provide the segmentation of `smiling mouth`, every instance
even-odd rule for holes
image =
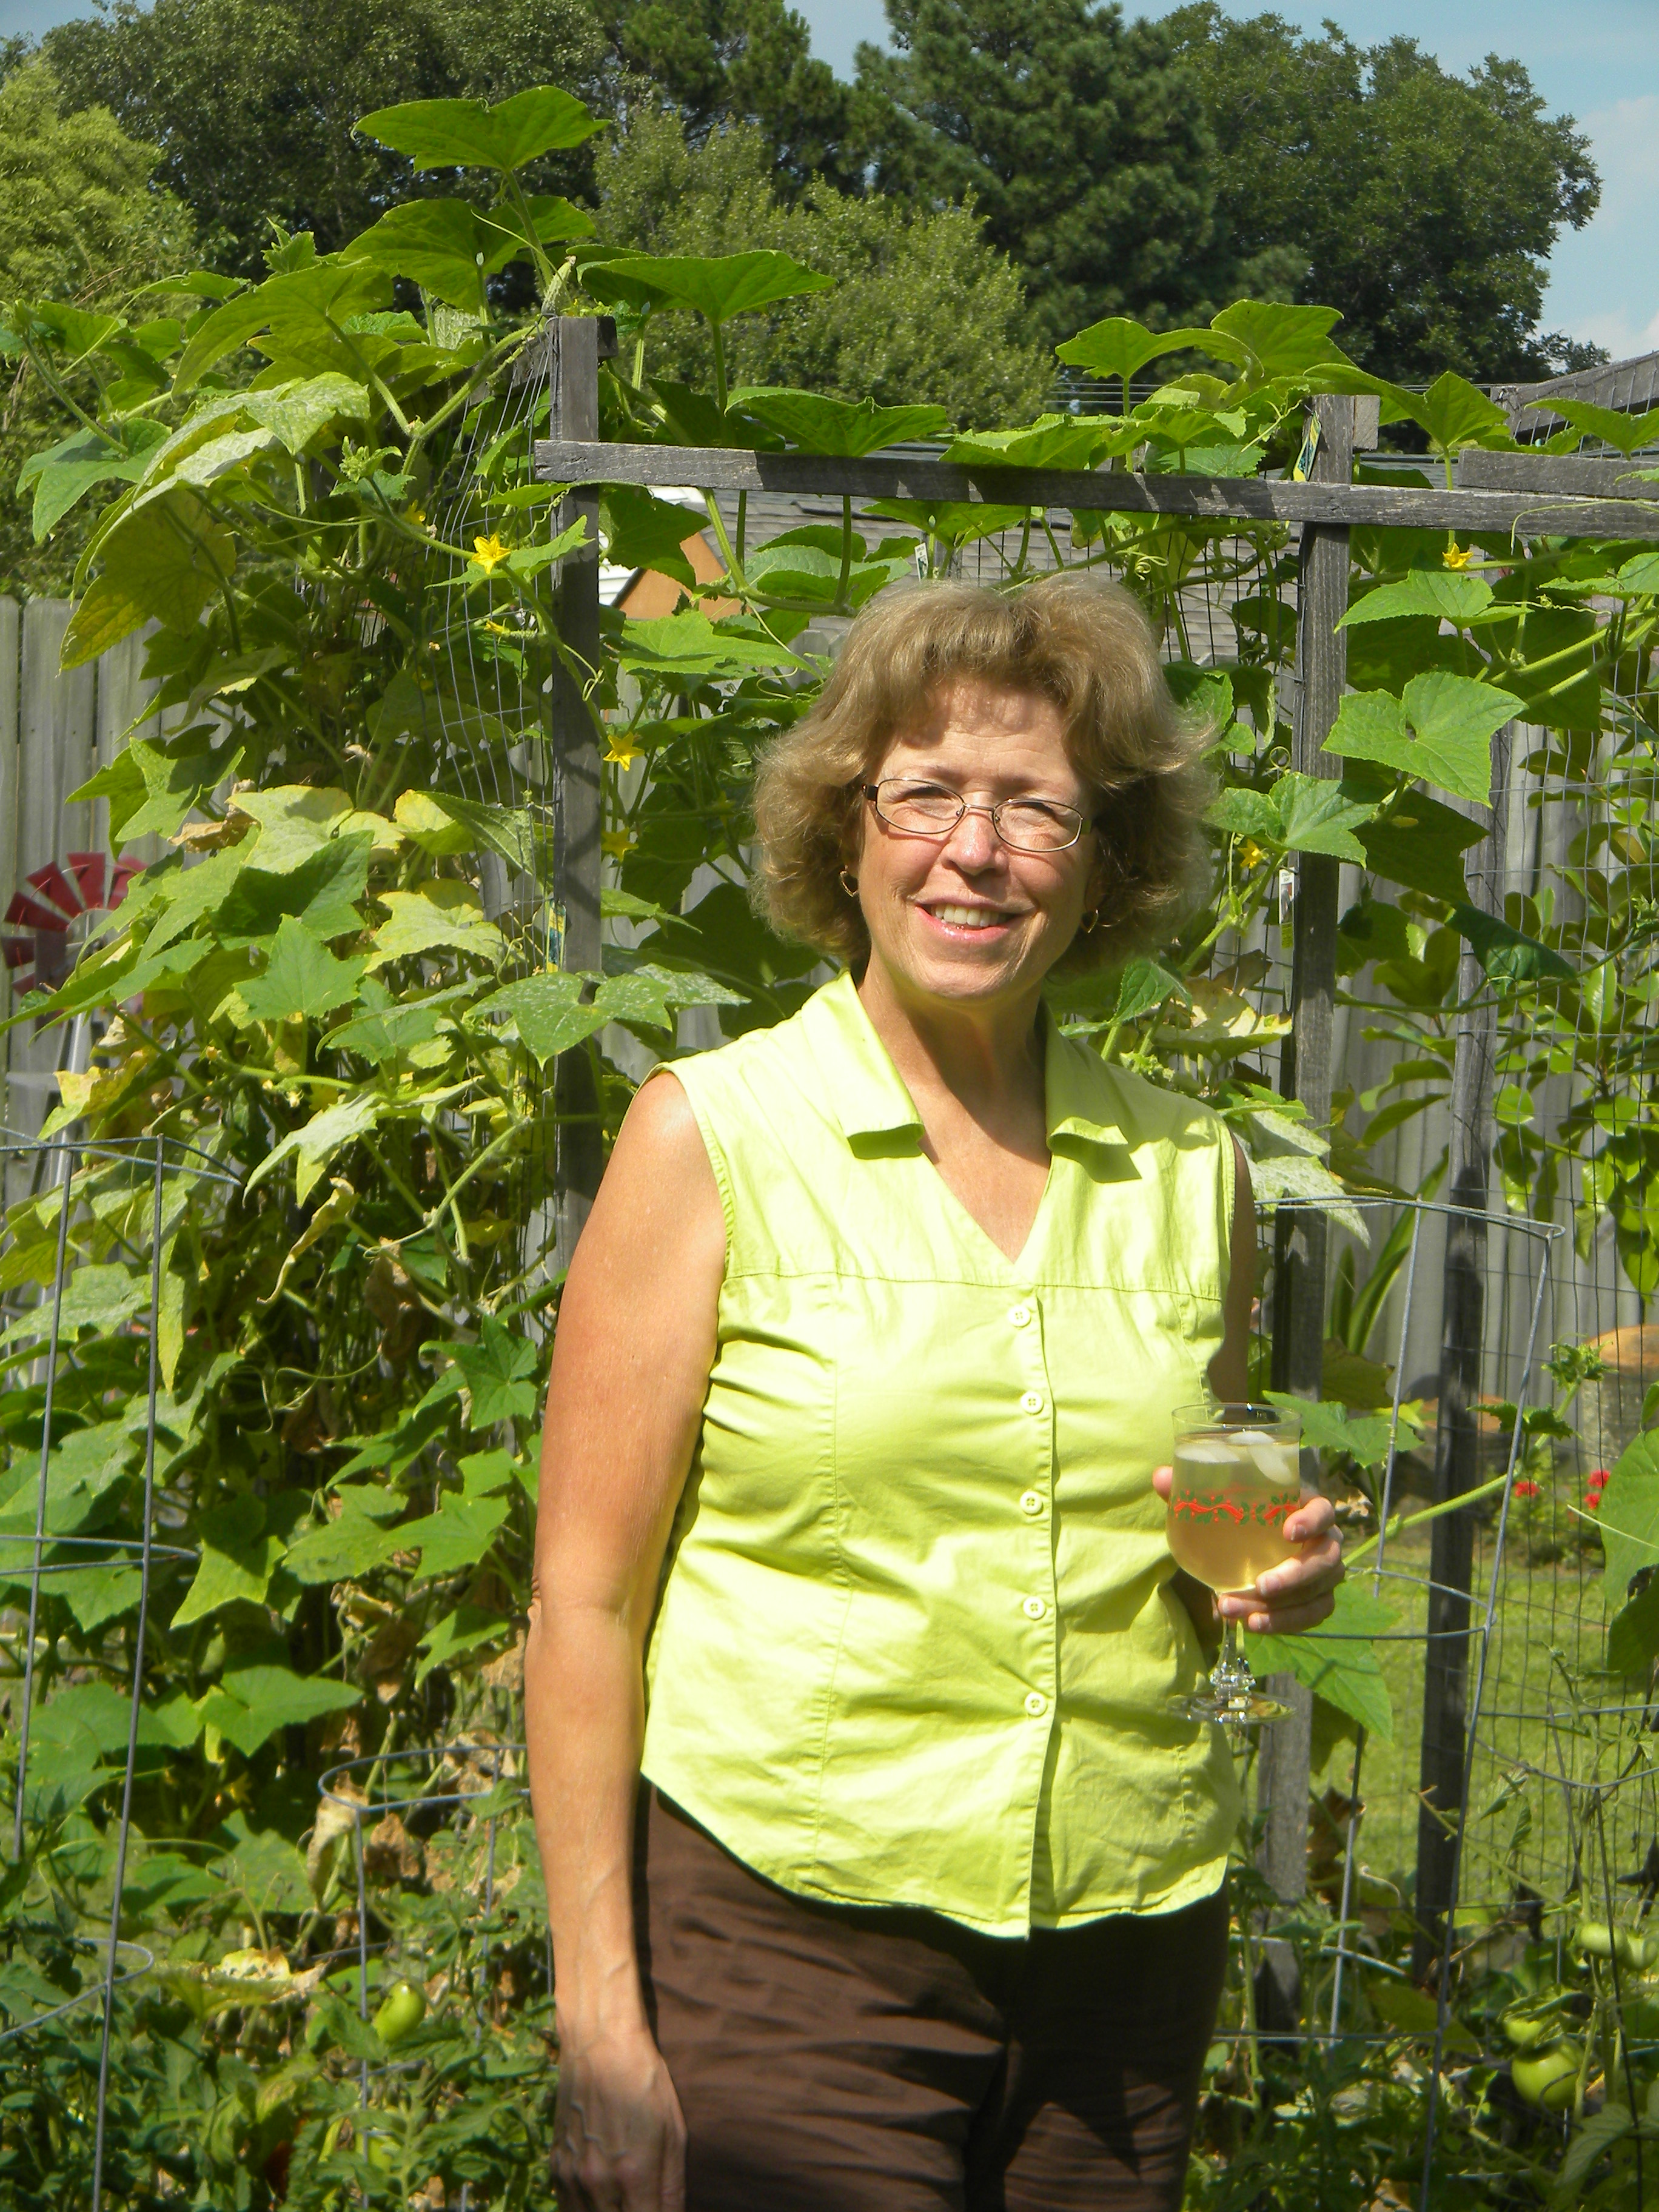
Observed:
[[[967,905],[952,902],[925,902],[922,909],[935,921],[949,928],[974,932],[983,932],[1006,926],[1016,918],[1013,911],[997,907]]]

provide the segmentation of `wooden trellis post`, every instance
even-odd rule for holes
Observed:
[[[1481,1479],[1477,1406],[1482,1393],[1489,1163],[1492,1138],[1493,1066],[1497,1041],[1496,1008],[1479,955],[1465,939],[1457,973],[1459,1005],[1451,1083],[1448,1171],[1449,1200],[1466,1212],[1448,1217],[1433,1497],[1437,1504],[1474,1488]],[[1413,1972],[1421,1977],[1444,1947],[1444,1917],[1454,1903],[1468,1747],[1467,1695],[1474,1525],[1468,1510],[1445,1515],[1432,1524],[1421,1734]],[[1504,806],[1512,731],[1507,725],[1492,740],[1490,827],[1465,864],[1472,905],[1502,917],[1505,861]]]
[[[1296,862],[1291,1031],[1282,1050],[1280,1091],[1303,1103],[1310,1124],[1322,1128],[1330,1119],[1340,863],[1333,857],[1302,853]],[[1340,763],[1322,750],[1340,710],[1346,679],[1346,634],[1337,628],[1348,607],[1349,529],[1344,525],[1304,525],[1300,560],[1297,643],[1298,698],[1293,732],[1292,768],[1306,775],[1335,779]],[[1328,1224],[1323,1212],[1304,1207],[1279,1217],[1275,1243],[1273,1376],[1275,1387],[1310,1399],[1322,1395]],[[1291,1710],[1287,1718],[1261,1732],[1257,1802],[1267,1815],[1261,1867],[1277,1896],[1289,1903],[1304,1895],[1312,1698],[1309,1691],[1288,1675],[1275,1678],[1275,1692]],[[1348,398],[1328,397],[1316,400],[1320,441],[1310,476],[1313,483],[1350,483],[1355,446],[1356,403]],[[1293,1992],[1280,1992],[1291,2010]]]
[[[602,777],[597,721],[576,675],[561,661],[555,664],[550,706],[553,809],[553,894],[559,908],[559,962],[564,969],[594,973],[601,965]],[[580,1048],[561,1055],[555,1068],[554,1103],[557,1122],[557,1264],[567,1266],[598,1188],[604,1162],[598,1103],[589,1055]],[[617,349],[611,318],[558,316],[549,320],[550,435],[555,439],[595,441],[599,438],[599,364]],[[598,499],[592,491],[576,491],[563,500],[556,526],[561,530],[580,517],[587,520],[589,544],[563,562],[556,596],[556,619],[562,644],[580,669],[597,672],[600,657]]]

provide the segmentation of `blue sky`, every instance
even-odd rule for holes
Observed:
[[[1465,70],[1493,48],[1523,62],[1552,111],[1571,112],[1589,136],[1603,185],[1602,207],[1583,232],[1564,234],[1553,259],[1545,325],[1605,345],[1617,356],[1659,347],[1659,0],[1507,0],[1501,9],[1476,0],[1273,0],[1277,12],[1311,31],[1328,15],[1362,44],[1396,34],[1413,35],[1449,70]],[[795,0],[812,27],[815,50],[847,76],[860,40],[884,40],[886,27],[881,0]],[[89,9],[66,0],[0,0],[0,34],[33,30]],[[1126,13],[1161,15],[1175,0],[1129,0]],[[1224,0],[1228,13],[1243,17],[1263,11],[1269,0]]]

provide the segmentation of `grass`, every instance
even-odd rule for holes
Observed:
[[[1605,1620],[1600,1551],[1570,1548],[1556,1560],[1530,1557],[1527,1529],[1513,1530],[1499,1579],[1476,1743],[1462,1895],[1466,1904],[1510,1905],[1518,1881],[1553,1905],[1571,1892],[1586,1790],[1565,1788],[1560,1776],[1610,1780],[1632,1752],[1633,1716],[1598,1723],[1573,1715],[1573,1689],[1587,1705],[1626,1703],[1635,1694],[1627,1685],[1594,1674],[1602,1657]],[[1378,1640],[1376,1649],[1395,1713],[1394,1741],[1367,1738],[1358,1791],[1365,1807],[1358,1848],[1360,1863],[1411,1895],[1416,1861],[1430,1532],[1424,1528],[1390,1544],[1384,1564],[1411,1581],[1384,1575],[1378,1591],[1409,1635]],[[1659,1806],[1644,1755],[1639,1768],[1604,1802],[1610,1852],[1621,1875],[1638,1865],[1659,1827]],[[1314,1780],[1316,1796],[1333,1786],[1346,1797],[1352,1788],[1352,1741],[1340,1741]],[[1479,1622],[1490,1583],[1491,1560],[1483,1540],[1474,1573]],[[1468,1692],[1473,1700],[1480,1639],[1470,1636]],[[1364,1563],[1354,1572],[1372,1587]]]

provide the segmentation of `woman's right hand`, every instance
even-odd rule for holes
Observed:
[[[603,2032],[589,2040],[562,2037],[551,2170],[563,2212],[684,2212],[685,2129],[679,2103],[662,2056],[645,2027],[629,2033]]]

